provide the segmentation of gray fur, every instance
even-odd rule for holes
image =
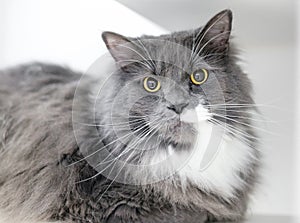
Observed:
[[[72,106],[75,90],[81,74],[59,66],[39,63],[32,63],[5,70],[0,73],[0,208],[14,216],[18,215],[23,218],[41,220],[63,220],[77,222],[109,223],[126,222],[161,223],[174,222],[204,222],[208,220],[237,220],[242,218],[246,210],[249,196],[256,182],[259,154],[256,148],[255,134],[252,128],[232,123],[254,137],[248,139],[253,147],[253,155],[256,159],[252,162],[247,171],[237,173],[246,184],[243,188],[235,191],[235,196],[230,200],[223,199],[222,194],[203,191],[195,185],[190,184],[184,193],[177,182],[165,180],[149,185],[133,185],[114,182],[101,175],[85,160],[79,146],[83,147],[90,151],[96,150],[113,139],[108,129],[100,129],[103,135],[109,136],[101,144],[97,143],[97,136],[87,127],[81,128],[84,140],[77,142],[74,136],[72,122]],[[253,104],[250,81],[236,64],[237,59],[233,46],[220,39],[218,43],[223,42],[217,47],[213,45],[208,46],[200,57],[209,56],[207,60],[199,61],[198,65],[204,63],[219,68],[214,71],[225,95],[226,102],[235,103]],[[173,41],[192,48],[192,37],[202,29],[190,30],[157,37],[145,36],[140,38],[144,43],[149,52],[157,57],[171,57],[175,53],[167,51],[162,47],[158,49],[147,44],[148,39],[157,39]],[[90,121],[90,90],[95,80],[87,78],[83,88],[79,88],[82,112],[81,117],[86,124]],[[117,84],[128,81],[132,77],[127,73],[143,73],[142,67],[137,65],[120,64],[119,77]],[[243,111],[243,117],[250,117],[247,106],[236,110],[227,111],[228,116],[233,117]],[[177,68],[171,67],[168,72],[163,74],[165,66],[161,64],[156,64],[156,73],[160,75],[170,75],[176,73],[170,71]],[[105,111],[100,102],[98,112],[97,123],[105,122],[102,116]],[[184,87],[187,80],[176,80],[176,76],[168,76]],[[207,89],[213,101],[216,91],[208,86]],[[250,124],[249,119],[236,119]],[[107,97],[114,97],[114,91],[112,90]],[[231,11],[224,11],[228,15],[231,21]],[[91,179],[80,183],[77,182],[92,177]],[[182,67],[186,66],[183,59]],[[213,56],[213,52],[219,55]]]

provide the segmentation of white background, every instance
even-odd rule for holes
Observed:
[[[101,37],[101,33],[108,30],[135,36],[143,34],[158,34],[162,33],[163,29],[122,5],[114,1],[80,0],[47,0],[43,1],[33,0],[0,0],[0,67],[4,67],[35,60],[65,64],[73,68],[84,71],[100,56],[107,51]]]
[[[138,12],[154,21],[152,22],[115,1],[93,0],[86,1],[80,0],[46,0],[42,1],[34,0],[0,0],[0,68],[34,60],[52,62],[66,65],[84,72],[106,50],[101,38],[101,32],[105,30],[115,31],[126,35],[135,36],[143,34],[159,34],[164,33],[166,29],[175,30],[191,28],[202,24],[220,9],[227,8],[232,8],[235,16],[234,29],[235,38],[243,50],[244,67],[250,74],[255,86],[257,103],[271,105],[262,109],[268,120],[276,121],[276,124],[268,124],[265,129],[273,134],[263,134],[265,161],[262,184],[254,198],[251,210],[257,214],[288,215],[297,214],[298,210],[295,205],[296,181],[299,177],[295,170],[296,164],[300,162],[300,127],[299,123],[300,105],[299,101],[300,89],[299,69],[296,73],[297,58],[296,51],[296,36],[290,36],[292,29],[296,29],[295,15],[290,6],[293,1],[278,0],[274,1],[229,1],[204,3],[199,1],[186,1],[182,7],[183,1],[150,1],[121,1]],[[159,23],[163,28],[154,23]]]

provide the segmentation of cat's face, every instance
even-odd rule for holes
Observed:
[[[103,33],[103,38],[111,54],[117,63],[120,69],[107,81],[105,93],[105,97],[100,99],[99,106],[99,117],[104,117],[110,112],[110,118],[100,118],[100,122],[103,126],[103,132],[108,132],[112,140],[119,141],[123,145],[132,148],[135,152],[124,151],[124,146],[114,146],[111,152],[116,154],[119,158],[128,163],[132,159],[134,164],[142,163],[142,160],[151,160],[151,156],[155,157],[157,152],[169,154],[179,152],[183,150],[188,151],[195,143],[199,134],[197,127],[201,122],[210,122],[221,125],[225,123],[225,113],[231,113],[223,106],[228,102],[239,103],[251,103],[253,99],[249,97],[247,77],[238,77],[240,70],[234,65],[234,61],[229,52],[229,41],[232,16],[230,11],[223,11],[215,16],[202,28],[195,30],[175,33],[158,37],[144,36],[140,38],[127,38],[115,33],[107,32]],[[221,109],[212,105],[222,105]]]

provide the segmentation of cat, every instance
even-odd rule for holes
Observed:
[[[252,126],[251,117],[256,110],[252,94],[252,86],[247,76],[238,65],[237,53],[231,41],[232,11],[224,10],[214,16],[203,26],[197,29],[156,36],[127,37],[111,32],[103,32],[102,37],[117,67],[111,75],[107,74],[105,81],[54,64],[32,63],[9,68],[0,72],[0,208],[11,216],[23,219],[53,221],[106,223],[131,222],[155,223],[182,222],[235,221],[243,219],[249,202],[249,197],[256,185],[260,160],[257,136]],[[213,154],[207,155],[212,150]]]

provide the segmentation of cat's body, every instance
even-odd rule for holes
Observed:
[[[62,220],[78,222],[104,223],[131,222],[155,223],[204,222],[208,220],[236,220],[242,218],[246,210],[249,196],[255,182],[258,154],[253,140],[251,145],[233,146],[241,142],[234,137],[228,139],[228,134],[223,139],[229,144],[222,149],[219,157],[206,176],[198,177],[182,175],[187,178],[186,186],[181,186],[181,181],[173,180],[164,180],[150,184],[128,184],[108,179],[84,159],[80,145],[95,149],[103,147],[107,142],[96,143],[88,127],[83,127],[83,131],[87,138],[84,142],[77,142],[74,135],[74,127],[72,121],[72,114],[74,94],[81,74],[58,66],[36,63],[21,66],[0,72],[0,208],[12,215],[30,219],[45,220]],[[91,86],[97,82],[92,78],[86,78],[84,85],[77,89],[80,93],[81,107],[86,109],[81,118],[87,123],[89,119]],[[241,81],[240,91],[248,97],[248,78],[244,77],[235,77],[236,82]],[[225,72],[241,72],[233,60],[227,58]],[[248,128],[246,132],[251,133],[252,129]],[[252,103],[250,96],[248,103]]]

